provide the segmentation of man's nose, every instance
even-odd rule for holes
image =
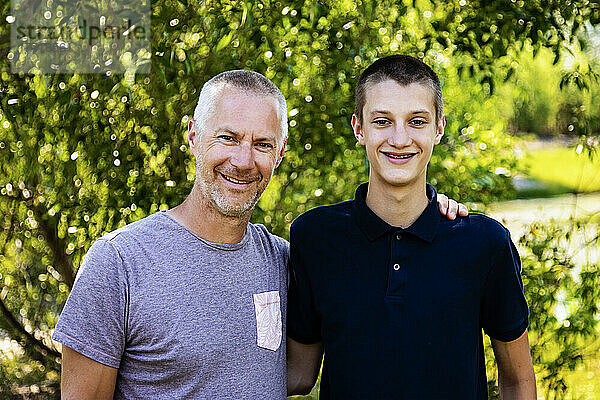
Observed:
[[[247,143],[242,143],[236,147],[230,159],[231,165],[239,169],[252,169],[254,166],[254,154],[251,146]]]
[[[395,147],[403,147],[411,144],[412,140],[405,126],[401,126],[396,125],[394,130],[388,138],[388,144]]]

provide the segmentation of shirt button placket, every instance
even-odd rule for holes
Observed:
[[[403,236],[403,232],[399,230],[391,233],[390,244],[391,250],[388,276],[388,287],[386,295],[397,300],[403,300],[405,296],[408,272],[403,264],[405,255],[403,249],[405,244],[402,240]]]
[[[402,233],[400,232],[396,232],[394,236],[396,240],[396,241],[400,241],[402,238]],[[393,266],[394,271],[399,271],[401,268],[401,266],[397,263],[396,262]]]

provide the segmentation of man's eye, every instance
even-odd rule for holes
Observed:
[[[232,142],[236,140],[233,136],[227,135],[221,135],[217,138],[227,141],[231,141]]]
[[[257,143],[257,145],[259,148],[266,149],[272,149],[273,147],[274,146],[270,143],[266,143],[267,142],[263,143]]]

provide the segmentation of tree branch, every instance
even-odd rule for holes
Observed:
[[[0,311],[10,327],[11,327],[17,332],[21,339],[20,341],[22,346],[26,342],[33,344],[34,347],[37,352],[31,354],[33,358],[39,361],[43,361],[44,357],[50,355],[57,357],[61,357],[60,353],[55,350],[49,348],[42,342],[37,339],[31,334],[27,332],[20,322],[15,318],[13,313],[8,309],[3,301],[2,297],[0,297]],[[12,236],[12,227],[14,226],[17,203],[15,199],[11,208],[10,223],[7,235],[1,247],[5,255],[5,252],[6,245]]]
[[[74,269],[71,259],[66,255],[65,250],[66,247],[63,240],[58,237],[58,233],[56,228],[48,223],[48,221],[43,219],[43,214],[41,211],[39,206],[32,206],[29,208],[33,211],[37,221],[39,230],[53,253],[54,264],[68,286],[72,288],[74,281]]]
[[[21,338],[21,342],[27,342],[32,344],[39,354],[37,357],[31,357],[43,362],[43,357],[50,355],[58,358],[62,357],[60,353],[48,347],[42,342],[26,331],[22,325],[14,316],[4,303],[0,296],[0,310],[5,319],[12,328],[18,333]]]

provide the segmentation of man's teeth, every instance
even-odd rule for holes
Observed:
[[[395,155],[388,153],[385,154],[389,156],[390,157],[396,159],[406,159],[412,157],[414,154],[399,155]]]
[[[225,177],[223,178],[233,183],[238,184],[247,184],[253,182],[251,181],[243,181],[239,180],[223,175],[221,176]]]

